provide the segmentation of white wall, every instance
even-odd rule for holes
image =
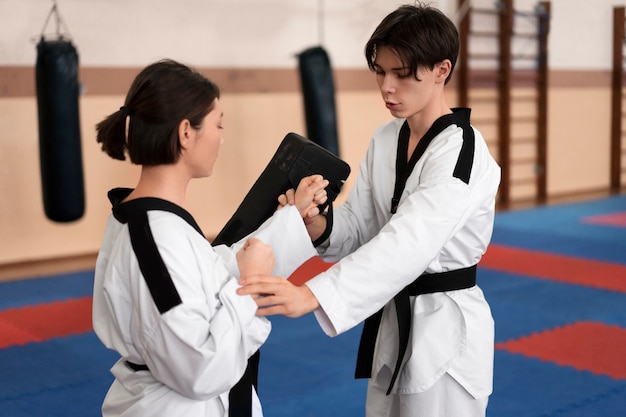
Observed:
[[[207,67],[253,67],[290,68],[295,65],[294,54],[308,47],[322,43],[328,51],[335,67],[363,67],[365,63],[362,52],[365,42],[379,21],[402,2],[384,0],[133,0],[57,0],[57,7],[65,25],[61,27],[61,33],[69,33],[79,52],[82,66],[124,67],[129,66],[141,67],[163,57],[173,58],[193,65]],[[0,0],[0,65],[34,65],[36,57],[35,44],[40,35],[53,4],[51,0]],[[456,8],[456,0],[439,0],[430,3],[453,15]],[[45,33],[53,35],[57,32],[56,21],[50,20]]]
[[[374,0],[96,0],[57,0],[58,9],[80,54],[81,65],[90,66],[140,66],[166,56],[199,66],[218,67],[291,67],[295,65],[294,54],[310,46],[322,43],[328,51],[335,67],[363,67],[362,49],[369,35],[381,18],[404,1]],[[626,5],[626,0],[551,0],[552,14],[549,64],[552,69],[610,69],[611,63],[612,7]],[[32,65],[35,61],[35,41],[40,35],[53,4],[51,0],[0,0],[0,65]],[[457,0],[431,1],[452,18],[456,17]],[[517,10],[532,11],[538,2],[534,0],[513,0]],[[470,0],[474,7],[492,7],[498,2],[493,0]],[[56,33],[56,22],[49,21],[47,33]]]
[[[551,28],[549,36],[549,67],[553,70],[610,70],[612,63],[611,53],[613,14],[613,6],[626,6],[626,0],[551,0]],[[538,0],[513,0],[515,9],[524,12],[533,11],[539,2]],[[499,2],[494,0],[469,0],[475,8],[492,8]],[[527,53],[528,49],[533,47],[531,43],[521,42],[513,46],[513,53]],[[524,20],[518,17],[519,21]]]

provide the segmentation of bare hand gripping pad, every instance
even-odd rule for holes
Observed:
[[[231,218],[213,241],[213,245],[225,244],[230,245],[238,241],[255,230],[274,213],[278,205],[278,197],[291,188],[296,189],[300,181],[304,177],[318,173],[330,182],[326,189],[328,200],[319,210],[322,211],[335,200],[350,172],[349,165],[321,146],[295,133],[288,133],[283,140],[272,158]]]

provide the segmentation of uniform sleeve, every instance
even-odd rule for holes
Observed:
[[[372,193],[372,185],[370,177],[370,170],[375,146],[372,142],[359,168],[359,173],[346,201],[334,209],[333,216],[333,228],[327,241],[317,248],[319,255],[328,262],[335,262],[347,254],[351,253],[372,237],[370,224],[375,223],[375,216]]]
[[[278,210],[255,231],[232,246],[220,245],[216,246],[215,250],[225,261],[230,272],[239,276],[239,273],[235,256],[248,238],[255,237],[272,247],[276,261],[273,274],[277,276],[288,277],[303,263],[317,254],[312,244],[301,217],[297,209],[291,205]]]
[[[157,310],[149,294],[143,293],[135,295],[138,310],[132,320],[134,343],[155,378],[187,397],[200,400],[205,400],[229,391],[243,375],[248,359],[268,337],[271,327],[268,321],[255,315],[257,307],[252,298],[239,296],[235,292],[238,287],[237,279],[230,274],[219,257],[197,232],[185,233],[186,228],[170,216],[157,220],[152,220],[150,226],[160,254],[166,265],[181,300],[180,304],[161,314]]]
[[[401,290],[429,268],[442,271],[435,263],[438,255],[444,246],[462,226],[468,215],[470,194],[469,186],[452,175],[459,153],[460,141],[456,140],[447,140],[430,150],[426,157],[417,182],[408,184],[397,211],[374,237],[326,271],[306,283],[319,301],[322,308],[316,312],[319,323],[327,334],[333,336],[353,327],[380,309]],[[373,201],[361,200],[356,196],[356,205],[371,205]],[[389,187],[394,184],[377,183],[373,186]]]

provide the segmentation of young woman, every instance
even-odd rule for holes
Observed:
[[[150,65],[140,72],[131,86],[123,106],[97,125],[97,140],[108,155],[123,161],[127,153],[132,163],[141,165],[140,179],[134,189],[114,189],[109,192],[112,209],[96,264],[93,306],[93,323],[96,334],[107,347],[117,351],[121,357],[111,370],[115,378],[102,405],[103,416],[228,416],[229,391],[243,375],[248,359],[269,336],[270,322],[255,315],[257,308],[253,298],[236,295],[239,277],[263,274],[286,276],[315,253],[302,220],[307,215],[316,214],[316,206],[326,200],[324,188],[328,183],[319,176],[306,177],[298,187],[297,206],[279,210],[253,236],[230,247],[212,247],[191,214],[185,208],[185,194],[189,180],[211,175],[222,141],[222,108],[218,87],[199,73],[177,62],[166,60]],[[252,389],[253,416],[261,416],[262,412],[256,393]]]
[[[444,88],[453,71],[459,49],[458,33],[453,23],[437,9],[417,4],[402,6],[384,18],[372,35],[365,48],[366,59],[376,78],[384,102],[394,119],[375,130],[355,184],[346,202],[334,210],[333,220],[320,215],[305,220],[312,239],[328,234],[328,239],[318,247],[319,254],[338,263],[300,287],[265,276],[245,277],[240,294],[270,294],[258,300],[260,315],[281,314],[297,317],[314,310],[320,325],[329,336],[338,335],[365,320],[357,364],[357,377],[369,377],[366,416],[413,417],[484,417],[492,386],[494,338],[494,325],[489,306],[476,282],[476,266],[487,248],[492,234],[496,193],[500,179],[500,169],[490,154],[482,135],[469,122],[470,109],[451,109],[446,102]],[[280,199],[281,204],[293,204],[293,194],[289,193]]]

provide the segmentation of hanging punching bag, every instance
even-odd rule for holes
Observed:
[[[61,38],[57,40],[46,40],[42,37],[37,46],[36,79],[36,88],[38,112],[40,164],[44,212],[50,220],[58,222],[69,222],[83,217],[85,207],[78,98],[79,94],[78,69],[78,54],[71,42]]]
[[[339,157],[339,152],[333,75],[328,55],[322,47],[311,47],[298,55],[301,84],[304,101],[305,118],[308,138]]]

